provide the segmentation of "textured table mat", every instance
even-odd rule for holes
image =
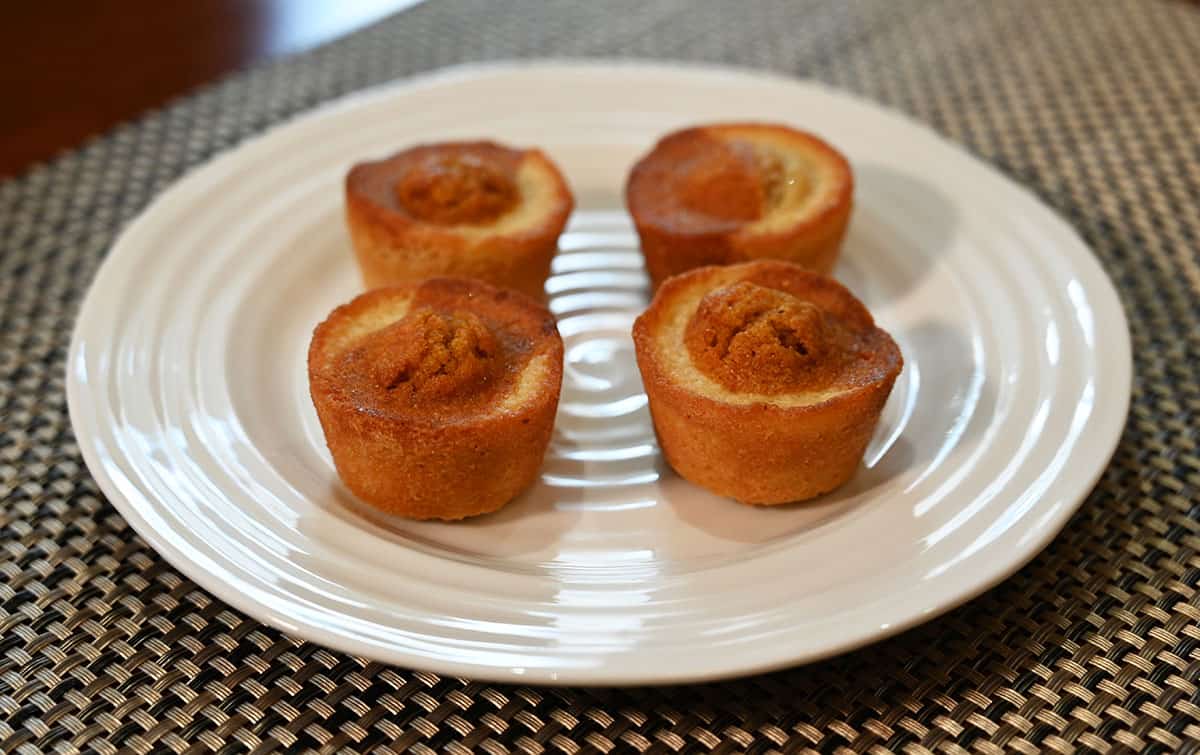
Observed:
[[[829,0],[818,2],[688,3],[660,0],[558,4],[529,1],[435,0],[312,53],[238,74],[0,187],[0,751],[133,752],[302,750],[755,752],[804,749],[885,752],[1199,751],[1200,731],[1200,451],[1200,6],[1177,2],[1098,0]],[[495,686],[389,667],[296,640],[234,612],[172,569],[136,536],[105,500],[83,466],[68,421],[62,375],[73,317],[87,285],[119,228],[188,168],[291,114],[371,84],[462,61],[548,55],[696,59],[767,68],[819,79],[909,112],[1033,189],[1081,231],[1115,281],[1130,318],[1136,364],[1132,413],[1116,456],[1093,494],[1046,552],[1009,581],[965,607],[891,641],[821,664],[735,682],[673,689],[581,690]]]

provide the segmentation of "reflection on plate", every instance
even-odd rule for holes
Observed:
[[[809,84],[757,74],[652,65],[556,64],[461,69],[370,92],[283,126],[200,169],[167,192],[119,239],[84,304],[68,364],[71,414],[88,466],[112,501],[140,533],[180,570],[239,609],[304,638],[381,660],[469,677],[554,683],[620,684],[696,680],[746,673],[820,658],[887,636],[959,604],[1007,576],[1043,547],[1087,494],[1114,447],[1129,403],[1130,357],[1125,320],[1110,284],[1076,234],[1026,192],[918,125],[867,103]],[[850,156],[857,174],[857,208],[836,276],[861,298],[899,343],[907,361],[861,469],[847,486],[812,503],[766,509],[721,500],[675,477],[657,451],[628,331],[647,300],[646,278],[620,195],[626,169],[661,133],[688,123],[737,118],[791,121],[822,134]],[[555,435],[540,483],[499,513],[456,524],[409,522],[371,513],[344,490],[334,473],[307,391],[304,357],[312,327],[360,288],[341,217],[340,179],[349,164],[414,142],[473,135],[543,147],[567,173],[579,201],[547,287],[566,347],[564,388]],[[487,102],[512,102],[500,118]]]

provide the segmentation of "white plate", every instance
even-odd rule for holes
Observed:
[[[86,298],[70,352],[68,383],[71,416],[86,463],[111,501],[139,533],[176,567],[234,607],[298,636],[367,657],[466,677],[546,683],[631,684],[711,679],[811,661],[896,633],[961,603],[1005,578],[1044,547],[1084,499],[1114,449],[1128,409],[1131,366],[1127,326],[1113,288],[1079,237],[1029,193],[925,128],[882,108],[813,84],[759,74],[657,65],[572,63],[460,68],[360,94],[282,126],[197,170],[166,192],[120,237]],[[717,498],[679,479],[664,466],[654,440],[627,332],[646,301],[645,276],[620,195],[627,168],[662,133],[697,121],[775,119],[815,130],[849,154],[857,176],[857,207],[837,276],[865,301],[903,349],[906,364],[861,470],[846,488],[807,505],[760,510]],[[566,345],[565,385],[554,439],[540,484],[497,514],[457,524],[387,521],[368,515],[338,482],[309,399],[304,358],[312,326],[360,289],[341,215],[341,180],[349,165],[419,141],[483,136],[544,147],[566,172],[579,200],[548,286]]]

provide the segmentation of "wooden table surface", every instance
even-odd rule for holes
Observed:
[[[191,89],[258,60],[302,50],[328,41],[412,4],[416,0],[56,0],[45,2],[15,2],[6,4],[0,24],[0,89],[6,96],[0,107],[0,177],[15,175],[56,154]]]

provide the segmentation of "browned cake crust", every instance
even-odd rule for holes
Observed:
[[[802,500],[830,491],[848,480],[857,468],[903,363],[899,348],[888,334],[875,326],[871,313],[846,289],[831,279],[786,262],[760,261],[722,267],[708,266],[669,279],[659,288],[648,310],[636,320],[633,331],[637,357],[659,441],[668,462],[681,476],[716,493],[749,503],[776,504]]]
[[[517,150],[486,141],[424,145],[405,150],[387,159],[355,165],[347,175],[345,186],[347,224],[366,286],[372,288],[440,276],[474,277],[504,288],[513,288],[541,301],[558,240],[573,206],[573,198],[563,177],[554,164],[539,150]]]
[[[785,126],[747,123],[710,125],[686,129],[665,136],[631,171],[626,187],[626,203],[636,225],[652,284],[656,287],[669,276],[705,265],[719,265],[766,258],[787,260],[824,274],[833,270],[853,207],[853,180],[849,164],[839,152],[818,137]]]
[[[388,513],[421,519],[458,519],[499,509],[536,479],[551,435],[562,379],[563,345],[551,313],[524,295],[467,279],[435,278],[423,282],[373,290],[334,310],[315,330],[308,354],[309,389],[340,478],[359,498]]]

